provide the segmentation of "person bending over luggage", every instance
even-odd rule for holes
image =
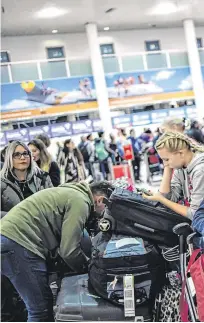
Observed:
[[[204,147],[193,144],[187,136],[177,132],[167,132],[160,137],[155,146],[164,164],[164,171],[159,193],[152,194],[151,196],[144,195],[144,197],[150,200],[157,201],[181,215],[186,216],[192,220],[195,213],[199,207],[204,196]],[[182,200],[182,204],[178,203]]]
[[[87,259],[81,248],[80,242],[82,233],[87,222],[95,216],[102,213],[105,208],[102,199],[108,195],[108,191],[111,185],[106,182],[94,183],[90,185],[82,183],[64,184],[58,187],[50,188],[35,194],[23,201],[11,210],[1,221],[1,254],[2,274],[8,277],[24,301],[28,312],[28,321],[33,322],[40,322],[53,321],[53,308],[52,293],[48,283],[48,271],[46,263],[55,252],[59,249],[59,254],[72,271],[79,272],[84,271],[87,267]]]

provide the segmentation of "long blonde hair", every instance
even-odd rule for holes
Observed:
[[[24,143],[20,141],[13,141],[13,142],[9,144],[6,150],[5,156],[5,160],[1,171],[0,174],[2,178],[7,178],[10,171],[13,175],[14,166],[13,168],[13,154],[15,151],[16,147],[21,146],[27,151],[28,151],[31,156],[30,151],[27,145]],[[28,173],[29,177],[31,177],[36,174],[38,173],[39,169],[36,163],[30,157],[30,165],[28,168]]]
[[[170,152],[175,152],[183,149],[187,149],[193,151],[193,152],[197,152],[204,153],[204,146],[198,145],[192,142],[190,138],[187,136],[181,133],[177,132],[166,132],[160,137],[156,143],[155,147],[157,150],[165,148]]]

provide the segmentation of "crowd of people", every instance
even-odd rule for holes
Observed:
[[[113,176],[113,166],[122,164],[124,161],[124,151],[123,147],[128,144],[132,145],[134,157],[132,164],[136,183],[141,182],[141,163],[146,148],[154,145],[164,131],[169,131],[174,130],[186,134],[195,141],[200,144],[204,144],[204,128],[196,121],[190,121],[183,118],[168,118],[154,133],[150,128],[145,128],[142,133],[138,135],[134,129],[127,130],[125,129],[119,129],[117,135],[111,134],[109,140],[106,139],[103,132],[99,132],[95,137],[92,133],[87,136],[82,136],[80,143],[77,148],[71,139],[65,141],[62,149],[59,145],[59,149],[57,159],[59,165],[65,169],[65,181],[68,182],[78,181],[84,179],[88,176],[91,175],[94,180],[100,180],[105,179],[110,180]]]
[[[134,155],[133,166],[136,181],[140,181],[140,165],[143,152],[148,145],[154,146],[164,166],[164,170],[159,192],[143,197],[153,201],[158,201],[175,212],[192,220],[195,229],[204,234],[203,224],[204,220],[203,206],[204,192],[204,137],[202,128],[196,120],[187,125],[187,120],[171,118],[165,121],[154,134],[150,129],[146,129],[137,137],[134,128],[127,134],[125,129],[120,129],[117,136],[111,135],[109,142],[101,131],[94,139],[93,134],[81,137],[81,141],[77,148],[72,139],[67,139],[57,153],[57,157],[51,156],[48,150],[50,139],[42,134],[27,144],[19,141],[12,141],[1,152],[1,222],[2,278],[2,321],[13,320],[9,316],[12,312],[11,308],[16,306],[11,299],[8,306],[8,294],[13,300],[17,291],[27,307],[28,321],[53,321],[53,304],[52,295],[48,282],[48,270],[47,262],[57,253],[71,269],[78,272],[87,267],[87,258],[82,250],[81,237],[89,221],[104,210],[103,198],[108,196],[108,190],[112,187],[108,181],[96,181],[103,180],[108,180],[112,179],[111,166],[124,163],[124,144],[131,143]],[[60,171],[62,167],[65,175],[65,184],[61,180]],[[85,180],[89,176],[93,177],[94,183],[88,184]]]

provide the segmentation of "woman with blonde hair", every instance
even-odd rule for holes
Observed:
[[[144,195],[144,197],[150,200],[157,201],[181,215],[186,216],[191,219],[193,219],[194,214],[199,207],[204,197],[204,147],[195,144],[186,136],[178,132],[166,132],[157,140],[155,148],[162,159],[164,164],[164,171],[159,193],[152,194],[151,196]],[[182,200],[182,205],[177,203]]]
[[[179,133],[184,133],[187,128],[189,128],[190,124],[190,122],[185,118],[181,118],[169,117],[163,122],[160,128],[162,132],[162,133],[172,131],[181,132]]]
[[[57,186],[60,185],[60,170],[57,163],[53,161],[51,156],[48,151],[44,143],[39,139],[34,139],[28,143],[28,146],[32,153],[32,156],[34,160],[37,164],[39,168],[45,172],[49,173],[53,186]]]
[[[14,141],[9,144],[6,150],[5,156],[5,160],[1,172],[1,218],[13,207],[24,199],[37,192],[41,190],[52,186],[52,184],[49,175],[38,168],[38,167],[31,157],[31,153],[27,145],[20,141]]]

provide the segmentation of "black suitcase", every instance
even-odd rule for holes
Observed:
[[[112,231],[117,234],[121,234],[133,236],[139,236],[151,242],[171,247],[178,245],[178,237],[173,232],[173,227],[178,224],[184,222],[191,223],[191,220],[186,217],[180,215],[163,206],[159,203],[150,201],[135,193],[117,187],[113,192],[108,200],[104,198],[104,203],[108,204],[102,220],[99,223],[99,227],[101,231]]]
[[[108,301],[103,299],[95,293],[91,287],[88,282],[88,273],[83,275],[72,276],[70,277],[66,277],[62,280],[61,287],[60,291],[57,298],[57,302],[55,312],[55,319],[57,322],[80,321],[136,321],[140,322],[147,321],[152,321],[152,317],[149,313],[149,309],[145,306],[138,307],[136,310],[136,317],[125,318],[124,313],[123,307],[116,306]]]

